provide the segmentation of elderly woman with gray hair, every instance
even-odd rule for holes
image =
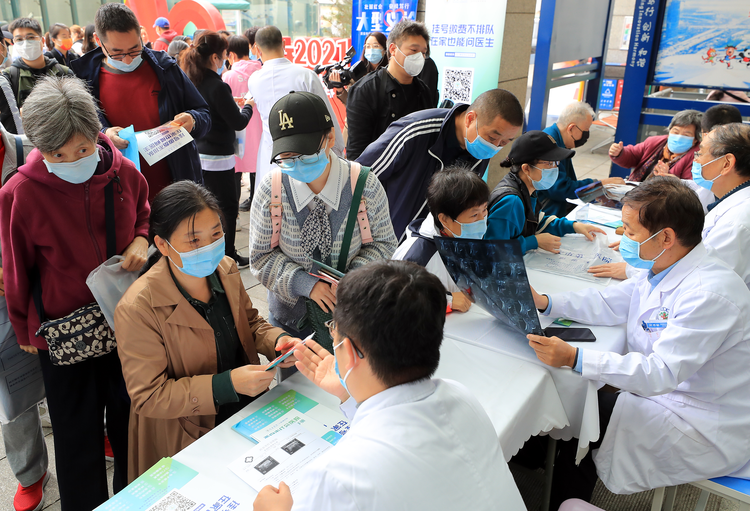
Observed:
[[[683,110],[674,115],[667,129],[669,134],[649,137],[641,143],[624,147],[622,142],[611,144],[609,151],[609,155],[612,161],[619,166],[632,169],[628,180],[632,181],[641,182],[653,175],[664,175],[671,174],[683,179],[692,179],[692,170],[693,155],[698,149],[701,139],[701,127],[702,113],[695,110]]]
[[[88,511],[108,499],[106,470],[104,459],[104,415],[106,406],[107,432],[115,457],[114,490],[119,491],[126,484],[129,404],[126,393],[118,354],[111,344],[97,352],[99,356],[88,358],[82,354],[94,346],[75,341],[66,352],[76,355],[68,359],[49,343],[56,339],[39,326],[65,318],[58,331],[75,330],[76,321],[88,321],[96,313],[83,313],[76,319],[72,313],[86,310],[95,300],[86,284],[88,274],[114,253],[124,256],[123,268],[128,271],[138,271],[146,260],[149,209],[147,181],[100,131],[98,107],[80,79],[48,77],[38,81],[24,105],[22,122],[26,134],[35,147],[18,171],[0,190],[0,232],[9,317],[22,349],[39,355],[54,435],[58,482],[63,510]]]

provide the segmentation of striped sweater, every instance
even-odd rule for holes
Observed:
[[[291,193],[289,178],[286,174],[282,175],[282,224],[278,248],[271,249],[272,226],[269,206],[271,202],[271,174],[267,174],[259,185],[252,203],[250,225],[250,256],[251,272],[269,291],[269,308],[276,320],[295,329],[305,313],[305,301],[300,298],[309,297],[312,288],[319,279],[308,274],[312,266],[303,249],[301,241],[301,228],[310,210],[306,207],[297,212]],[[370,172],[363,193],[367,206],[367,211],[373,242],[362,246],[360,231],[355,224],[348,256],[347,271],[378,259],[389,259],[395,251],[397,244],[390,218],[387,195],[377,178]],[[348,161],[342,160],[342,168],[346,170],[346,182],[343,186],[338,210],[332,210],[329,216],[333,241],[331,261],[333,267],[337,267],[352,198]]]
[[[465,104],[458,104],[451,109],[427,109],[410,114],[392,123],[385,132],[374,142],[370,144],[356,161],[365,166],[369,166],[382,184],[388,197],[394,231],[399,241],[406,238],[408,225],[417,218],[424,218],[428,212],[426,204],[426,191],[433,175],[445,167],[456,163],[445,156],[445,148],[451,144],[456,144],[455,118],[470,107]],[[463,151],[461,157],[472,165],[472,170],[482,177],[485,173],[490,160],[477,160],[470,156],[468,152]]]

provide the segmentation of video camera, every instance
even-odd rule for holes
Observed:
[[[313,70],[316,74],[325,73],[322,78],[326,86],[330,89],[343,87],[351,83],[352,80],[356,81],[367,73],[367,62],[361,60],[352,65],[351,63],[356,50],[351,46],[346,53],[345,58],[338,62],[322,66],[317,64]],[[338,71],[340,75],[340,81],[331,81],[330,76],[332,71]]]

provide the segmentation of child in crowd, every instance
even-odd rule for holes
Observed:
[[[520,241],[523,254],[530,250],[540,248],[558,254],[561,245],[560,236],[573,233],[580,233],[593,240],[593,232],[606,233],[598,227],[544,214],[535,192],[539,190],[546,190],[556,182],[558,172],[557,163],[561,160],[573,158],[575,151],[559,147],[551,136],[541,131],[529,131],[515,141],[508,158],[500,165],[511,169],[490,194],[488,224],[485,239],[496,239],[501,240],[516,239]]]
[[[411,261],[423,266],[441,280],[447,291],[448,304],[454,311],[467,312],[472,302],[457,286],[449,274],[437,250],[434,237],[441,236],[470,239],[482,239],[487,229],[487,207],[489,196],[489,190],[486,183],[467,166],[455,164],[434,175],[427,190],[427,201],[430,212],[426,218],[413,221],[408,228],[409,235],[396,251],[392,259]]]

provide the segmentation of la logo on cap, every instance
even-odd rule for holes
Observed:
[[[281,110],[279,112],[280,121],[279,124],[281,130],[284,130],[288,128],[293,129],[293,118],[288,116],[289,115]]]
[[[325,115],[325,120],[326,122],[330,122],[331,118],[327,115]]]

